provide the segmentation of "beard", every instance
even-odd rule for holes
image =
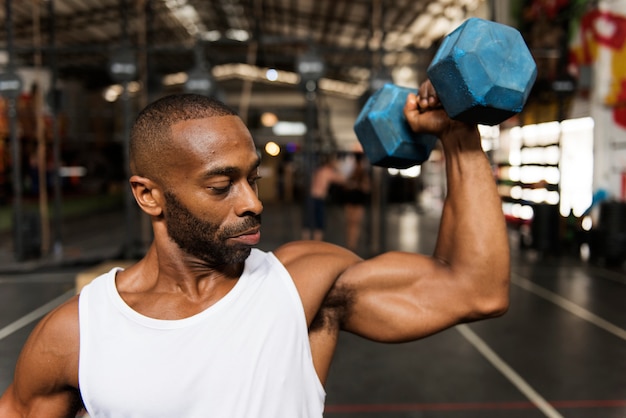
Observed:
[[[250,254],[252,247],[243,245],[228,245],[226,240],[261,224],[261,215],[252,215],[245,217],[240,223],[220,228],[220,225],[205,221],[192,214],[176,197],[173,193],[165,192],[164,196],[166,202],[164,216],[169,237],[185,252],[211,265],[220,265],[235,264],[244,262]]]

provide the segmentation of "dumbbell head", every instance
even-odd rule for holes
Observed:
[[[452,118],[470,123],[493,125],[500,123],[521,111],[529,95],[537,76],[536,64],[521,35],[516,29],[502,24],[477,18],[470,18],[448,35],[444,39],[427,71],[428,77],[432,83],[447,114]]]
[[[416,89],[410,89],[390,84],[386,84],[370,97],[361,111],[354,125],[354,129],[366,155],[372,164],[385,167],[406,168],[419,164],[427,160],[433,147],[436,143],[436,137],[424,134],[416,134],[410,129],[403,113],[403,109],[407,96],[410,92],[415,93]]]

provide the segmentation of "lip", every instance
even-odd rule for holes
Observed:
[[[255,228],[238,235],[231,238],[231,240],[235,241],[241,244],[253,246],[259,243],[260,239],[260,228]]]

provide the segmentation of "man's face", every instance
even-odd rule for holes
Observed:
[[[242,219],[238,224],[222,226],[201,219],[193,214],[171,192],[165,192],[166,204],[165,219],[169,236],[182,250],[212,265],[234,264],[244,262],[251,252],[251,246],[239,244],[230,244],[226,241],[231,237],[235,236],[260,226],[261,220],[261,215],[251,215]]]
[[[213,266],[243,262],[260,239],[260,217],[263,207],[258,198],[257,184],[260,160],[249,132],[238,117],[230,116],[183,121],[172,127],[175,149],[166,156],[170,168],[166,174],[168,186],[164,188],[164,201],[163,214],[168,235],[181,249]]]

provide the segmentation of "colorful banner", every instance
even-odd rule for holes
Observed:
[[[613,11],[594,9],[584,15],[570,45],[570,56],[571,68],[575,74],[580,76],[584,67],[591,67],[593,75],[593,99],[613,108],[613,118],[618,125],[626,128],[626,16],[617,14]]]

